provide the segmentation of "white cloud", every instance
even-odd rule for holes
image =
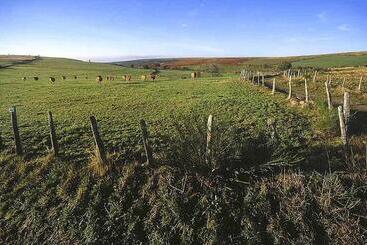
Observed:
[[[317,16],[320,21],[325,22],[327,19],[327,14],[324,10],[323,12],[319,13]]]
[[[188,24],[184,23],[183,24],[182,22],[181,27],[184,28],[188,27]]]
[[[338,30],[345,32],[346,32],[351,30],[350,26],[346,24],[343,24],[338,26]]]

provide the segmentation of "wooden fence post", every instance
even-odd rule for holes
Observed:
[[[343,107],[341,106],[338,107],[339,122],[340,124],[341,138],[344,146],[346,146],[348,142],[347,139],[347,134],[345,125],[345,121],[343,111]]]
[[[290,100],[292,96],[292,76],[290,76],[289,81],[289,89],[288,98],[286,99]]]
[[[48,116],[50,131],[50,138],[51,142],[52,150],[55,156],[58,156],[59,150],[58,144],[57,141],[55,126],[53,119],[53,116],[51,111],[48,112]]]
[[[211,115],[209,115],[207,125],[207,137],[206,154],[206,164],[211,164],[212,158],[212,132],[213,116]]]
[[[329,83],[327,82],[325,82],[325,85],[327,97],[328,109],[331,110],[332,110],[333,106],[332,108],[332,101],[331,94],[329,88]]]
[[[361,75],[358,87],[358,92],[361,92],[362,90],[362,82],[363,78]]]
[[[103,142],[100,136],[98,129],[97,121],[95,117],[93,116],[90,117],[91,127],[92,131],[96,147],[96,155],[99,161],[104,164],[107,163],[106,153]]]
[[[20,137],[19,131],[17,117],[16,108],[14,105],[13,107],[9,109],[9,110],[11,114],[11,120],[13,132],[15,145],[16,154],[18,155],[22,155],[23,153]]]
[[[147,165],[152,165],[154,162],[152,150],[151,148],[148,140],[149,136],[146,123],[145,120],[141,119],[140,122],[141,129],[142,133],[142,138],[144,147],[147,160],[147,162],[146,160]]]
[[[2,139],[1,126],[1,122],[0,125],[0,151],[2,149],[3,143]]]
[[[265,86],[265,80],[263,72],[262,75],[262,86]]]
[[[305,102],[308,103],[309,102],[309,98],[308,87],[307,79],[305,79]]]
[[[344,92],[343,110],[344,115],[344,119],[345,123],[346,131],[348,134],[348,128],[350,117],[350,94],[348,92]]]
[[[279,137],[278,136],[276,128],[276,123],[275,119],[271,118],[270,117],[267,121],[268,129],[269,127],[270,135],[271,139],[276,140],[278,140]]]
[[[276,80],[277,79],[273,78],[272,91],[273,96],[275,94]]]
[[[257,85],[260,85],[260,72],[258,72],[257,76],[258,74],[257,81]]]
[[[313,78],[313,83],[317,82],[316,81],[317,75],[317,71],[315,71]]]

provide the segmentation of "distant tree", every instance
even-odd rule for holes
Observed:
[[[150,66],[146,64],[142,66],[144,67],[142,68],[147,69],[151,69],[148,67]]]
[[[279,64],[277,68],[280,70],[287,70],[292,68],[292,64],[289,62],[283,62]]]
[[[213,64],[208,64],[210,65],[206,65],[201,69],[204,71],[212,75],[213,76],[218,76],[220,75],[219,68],[217,65]]]
[[[130,67],[133,68],[134,68],[134,64],[131,64]]]

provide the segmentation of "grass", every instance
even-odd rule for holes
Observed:
[[[339,54],[325,55],[317,57],[302,60],[294,62],[291,64],[295,67],[314,67],[319,68],[340,67],[344,67],[363,66],[367,65],[367,54],[363,53],[359,53],[355,54]]]
[[[16,65],[0,71],[0,109],[1,133],[5,144],[0,154],[0,241],[5,244],[20,243],[112,243],[118,241],[129,243],[250,243],[274,244],[307,243],[361,243],[366,240],[367,190],[365,184],[367,179],[361,144],[347,165],[344,160],[342,146],[334,134],[327,135],[327,145],[314,130],[318,115],[324,116],[320,127],[333,131],[332,117],[321,107],[315,111],[289,107],[283,95],[270,96],[269,90],[238,82],[238,75],[225,73],[218,77],[205,77],[195,80],[180,78],[189,75],[190,71],[162,71],[157,81],[139,81],[140,76],[150,70],[125,68],[108,64],[89,63],[65,59],[43,58],[28,64]],[[26,156],[18,157],[13,154],[8,107],[17,106],[21,135]],[[95,115],[108,153],[108,164],[104,165],[96,160],[89,120],[89,115]],[[147,121],[156,164],[150,167],[142,166],[145,160],[139,124],[141,118]],[[49,153],[47,113],[50,109],[53,113],[62,156],[56,157]],[[213,150],[212,162],[206,163],[205,158],[206,136],[206,121],[209,114],[214,115]],[[111,75],[132,74],[133,81],[104,81],[100,84],[95,81],[96,75]],[[266,123],[269,118],[276,118],[276,127],[279,137],[272,139]],[[40,80],[20,80],[24,77],[39,76]],[[57,78],[54,84],[48,82],[49,75]],[[68,79],[61,82],[60,75],[66,75]]]

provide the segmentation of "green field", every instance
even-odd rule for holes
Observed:
[[[291,63],[295,67],[314,67],[318,68],[341,67],[365,66],[367,65],[367,54],[363,53],[359,54],[338,54],[326,55],[305,59],[304,59]]]
[[[335,121],[335,112],[324,112],[323,105],[302,109],[289,106],[283,94],[270,95],[269,89],[257,87],[247,82],[240,82],[238,74],[222,73],[216,77],[205,75],[197,80],[183,79],[190,76],[190,71],[162,70],[157,81],[141,81],[140,76],[152,72],[147,69],[134,69],[109,64],[91,63],[68,59],[42,58],[27,64],[16,65],[0,70],[0,130],[3,143],[0,155],[0,243],[8,244],[31,243],[79,243],[100,244],[121,243],[192,244],[238,243],[263,244],[314,243],[318,244],[351,242],[360,243],[366,239],[366,198],[367,192],[363,145],[357,144],[350,162],[345,160]],[[108,153],[108,163],[102,164],[94,158],[94,146],[89,119],[90,115],[95,115]],[[16,105],[21,137],[25,154],[19,157],[14,154],[9,108]],[[140,118],[147,121],[155,164],[148,166],[143,165],[146,159],[139,124]],[[53,111],[61,154],[55,158],[50,152],[47,111]],[[210,113],[214,116],[212,161],[206,162],[206,121]],[[96,75],[116,75],[117,79],[100,83],[95,81]],[[276,119],[276,133],[271,137],[273,130],[267,126],[268,119]],[[317,122],[325,120],[327,131],[321,133]],[[123,74],[132,74],[132,81],[122,81]],[[50,76],[57,78],[55,84],[48,81]],[[33,75],[40,77],[38,81],[32,80]],[[60,80],[62,75],[67,77],[66,81]]]
[[[185,120],[184,115],[194,114],[205,119],[210,113],[229,125],[252,130],[265,127],[266,117],[272,115],[286,121],[292,121],[292,124],[286,125],[287,130],[296,129],[299,121],[295,120],[296,116],[284,106],[252,91],[235,82],[234,78],[230,76],[223,76],[219,78],[203,78],[194,81],[190,79],[179,79],[183,75],[190,75],[186,72],[164,71],[156,82],[139,80],[140,74],[146,74],[147,70],[132,69],[109,65],[94,64],[60,59],[45,59],[29,65],[23,65],[7,70],[1,71],[0,76],[1,93],[0,102],[1,106],[0,117],[7,142],[10,141],[10,118],[8,108],[16,105],[21,129],[21,136],[24,140],[24,147],[28,153],[45,152],[48,134],[47,123],[47,112],[52,111],[56,120],[62,148],[66,155],[77,155],[85,159],[85,152],[92,144],[91,133],[89,129],[89,116],[95,115],[100,123],[101,130],[107,145],[110,149],[120,149],[139,146],[138,142],[140,138],[139,129],[139,120],[144,119],[149,123],[153,136],[160,134],[170,134],[169,130],[176,120]],[[103,82],[99,85],[94,79],[97,74],[113,74],[121,76],[127,73],[132,74],[134,79],[129,82],[119,80]],[[40,81],[27,80],[22,81],[23,76],[40,76]],[[52,85],[48,80],[48,76],[53,76],[57,78],[56,82]],[[65,75],[71,79],[63,81],[58,77]],[[73,74],[79,75],[78,79],[71,78]],[[257,127],[247,127],[255,123]],[[84,79],[86,73],[89,79]]]

